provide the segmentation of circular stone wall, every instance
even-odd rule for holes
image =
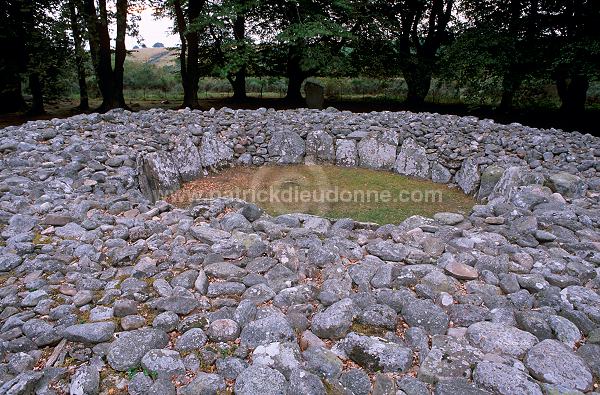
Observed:
[[[153,110],[136,113],[122,111],[35,122],[0,130],[0,356],[0,393],[57,388],[75,393],[107,393],[114,387],[136,393],[212,393],[232,389],[241,394],[354,392],[367,394],[375,387],[414,392],[435,388],[442,393],[472,392],[474,387],[496,393],[591,390],[599,372],[600,338],[600,203],[600,140],[589,135],[498,124],[488,120],[434,114],[390,113],[355,114],[335,111],[236,111],[225,109],[211,112]],[[332,221],[304,214],[269,217],[253,204],[221,199],[204,202],[186,210],[173,208],[160,199],[186,182],[225,166],[269,163],[325,163],[381,169],[455,185],[481,201],[468,216],[442,212],[433,218],[412,217],[399,224],[378,227],[349,220]]]

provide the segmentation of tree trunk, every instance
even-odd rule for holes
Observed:
[[[412,65],[410,65],[402,70],[405,81],[407,85],[408,91],[406,99],[406,104],[410,106],[422,106],[431,86],[432,74],[428,66],[425,66],[419,63]]]
[[[301,91],[302,82],[307,78],[307,73],[303,71],[300,63],[301,59],[300,49],[295,45],[289,49],[287,67],[287,72],[288,82],[287,93],[285,99],[290,102],[302,102],[303,99]]]
[[[589,87],[589,79],[583,75],[575,75],[570,78],[557,78],[556,83],[558,92],[561,102],[561,111],[562,111],[569,115],[578,115],[585,112],[585,105],[587,98],[587,91]]]
[[[31,115],[36,115],[45,114],[43,99],[42,85],[37,72],[30,72],[29,77],[29,88],[31,92],[32,96],[32,105],[28,113]]]
[[[235,74],[235,78],[230,78],[229,80],[233,88],[234,92],[233,99],[237,101],[242,101],[247,99],[246,84],[246,67],[244,66]]]
[[[73,36],[75,53],[75,60],[78,78],[80,101],[78,108],[83,111],[89,110],[88,88],[87,88],[86,75],[84,61],[84,53],[82,48],[81,37],[77,16],[75,2],[74,0],[69,0],[70,22]]]
[[[188,24],[194,24],[198,18],[204,5],[204,0],[189,0],[187,10],[185,13],[181,4],[181,0],[175,0],[173,4],[176,18],[176,23],[181,42],[180,59],[180,71],[182,79],[182,85],[184,93],[182,108],[188,107],[192,109],[196,109],[200,108],[198,97],[199,70],[198,66],[199,52],[199,35],[197,31],[192,30],[188,30]]]
[[[127,18],[128,0],[117,0],[116,5],[116,18],[117,30],[115,44],[115,62],[113,74],[114,82],[113,101],[117,107],[124,108],[128,108],[125,102],[123,91],[124,87],[124,63],[126,56],[126,52],[125,39],[127,27]]]
[[[127,8],[127,0],[118,0],[116,5],[117,11],[117,31],[115,61],[115,67],[113,71],[109,30],[108,13],[105,0],[98,0],[98,13],[96,9],[95,0],[85,0],[84,12],[87,20],[90,51],[98,85],[102,98],[102,103],[98,109],[99,112],[105,112],[111,109],[120,107],[126,108],[123,93],[123,65],[126,54],[124,41],[126,28]]]
[[[500,104],[497,110],[500,114],[507,114],[512,110],[514,97],[522,82],[522,79],[516,75],[514,71],[510,71],[504,75],[502,83],[502,96]]]
[[[0,57],[0,113],[4,113],[20,111],[25,108],[25,102],[22,95],[21,86],[21,78],[19,74],[19,61],[16,57],[19,52],[18,49],[12,50],[12,46],[11,43],[7,43],[7,45],[2,47],[6,50],[5,56]],[[1,40],[0,42],[4,42],[6,40]]]
[[[234,75],[234,79],[230,80],[234,91],[233,99],[237,101],[242,101],[247,99],[246,84],[246,66],[244,63]],[[233,27],[234,38],[239,42],[239,51],[245,51],[245,16],[241,14],[238,14],[234,22]]]

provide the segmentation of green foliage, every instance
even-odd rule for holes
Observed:
[[[127,370],[127,377],[130,381],[137,373],[143,372],[142,373],[153,380],[157,380],[158,374],[156,371],[152,371],[146,368],[134,367],[136,368],[131,368]]]

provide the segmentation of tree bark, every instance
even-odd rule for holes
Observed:
[[[403,74],[408,90],[406,100],[406,104],[410,106],[419,106],[423,105],[431,85],[432,73],[429,67],[421,62],[417,62],[416,64],[412,64],[403,69]]]
[[[195,30],[187,28],[191,25],[199,18],[201,11],[204,6],[205,0],[188,0],[188,10],[184,11],[180,0],[175,0],[173,4],[175,12],[177,28],[181,40],[180,63],[180,71],[182,79],[182,86],[184,91],[183,108],[188,107],[192,109],[196,109],[200,108],[198,97],[199,69],[198,61],[199,59],[199,33]]]
[[[406,103],[411,106],[419,106],[423,104],[431,85],[432,76],[437,57],[437,53],[443,42],[447,33],[446,29],[451,17],[451,13],[455,0],[433,0],[429,2],[409,2],[408,8],[400,12],[399,21],[393,20],[399,27],[398,37],[401,66],[402,73],[407,84],[408,90]],[[428,16],[426,7],[430,7]]]
[[[308,73],[303,71],[301,65],[301,59],[300,50],[295,46],[291,46],[288,53],[287,70],[287,76],[288,80],[287,93],[285,99],[290,102],[301,102],[303,99],[301,91],[301,87],[304,80],[308,77]]]
[[[20,65],[19,54],[22,50],[19,46],[19,40],[1,39],[0,44],[5,52],[5,56],[0,57],[0,113],[6,113],[19,111],[23,110],[26,106],[22,93],[21,86],[21,78],[19,74]]]
[[[233,99],[239,101],[247,100],[246,83],[246,66],[244,63],[240,68],[230,79],[234,92]],[[234,38],[240,43],[239,47],[241,51],[245,51],[245,42],[244,44],[245,36],[245,15],[239,14],[235,19],[233,27]]]
[[[29,88],[31,92],[32,96],[32,103],[31,107],[28,112],[31,115],[36,115],[45,114],[42,86],[38,73],[34,71],[29,73]]]
[[[116,21],[117,29],[115,45],[115,64],[113,74],[114,81],[113,102],[116,107],[127,108],[125,101],[123,92],[124,86],[124,63],[126,56],[126,51],[125,40],[127,28],[127,20],[128,0],[117,0],[116,5],[117,14],[116,15]]]
[[[80,101],[78,108],[83,111],[89,110],[89,102],[87,85],[83,51],[81,39],[81,34],[78,21],[76,9],[75,0],[69,0],[70,22],[73,36],[75,53],[75,61],[77,72],[79,89]]]
[[[99,112],[105,112],[114,108],[127,108],[123,95],[123,66],[126,55],[124,39],[126,31],[127,5],[127,0],[117,0],[116,6],[117,14],[117,30],[115,60],[115,66],[113,70],[111,53],[108,14],[105,0],[98,0],[98,11],[94,0],[85,0],[83,9],[87,20],[90,52],[98,86],[102,96],[102,103],[98,109]]]

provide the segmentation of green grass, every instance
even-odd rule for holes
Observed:
[[[222,196],[239,198],[256,203],[272,215],[278,215],[290,213],[306,213],[332,218],[350,218],[360,221],[383,224],[398,223],[413,215],[420,215],[431,217],[438,212],[448,212],[468,213],[475,203],[474,199],[453,188],[431,182],[383,171],[338,167],[329,165],[323,166],[290,165],[234,168],[186,184],[181,190],[168,197],[168,201],[180,207],[188,206],[198,199]]]

